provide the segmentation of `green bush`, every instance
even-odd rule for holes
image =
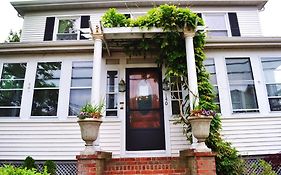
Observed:
[[[23,167],[27,169],[38,169],[37,164],[36,166],[35,161],[32,157],[28,156],[28,158],[27,156],[23,163]]]
[[[277,173],[272,170],[272,166],[267,162],[261,159],[258,162],[258,164],[254,164],[253,163],[252,168],[257,169],[261,169],[261,172],[257,173],[259,174],[253,173],[250,175],[277,175]]]
[[[46,167],[42,173],[37,172],[37,169],[29,169],[20,167],[20,168],[15,167],[10,165],[4,165],[4,167],[0,167],[0,175],[50,175],[47,172],[47,170]]]
[[[48,160],[44,163],[44,167],[46,167],[48,173],[50,173],[50,175],[55,175],[56,171],[56,163],[55,165],[54,161]]]

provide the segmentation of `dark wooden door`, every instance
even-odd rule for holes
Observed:
[[[132,69],[126,69],[126,84],[127,88],[126,95],[126,137],[126,150],[130,151],[145,150],[165,150],[165,136],[164,127],[162,95],[162,84],[161,71],[157,68],[134,68]]]

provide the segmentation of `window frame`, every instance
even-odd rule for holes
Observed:
[[[56,17],[55,18],[54,28],[53,37],[53,41],[73,41],[80,40],[81,26],[81,16],[58,16]],[[58,36],[59,32],[58,34],[59,26],[59,21],[62,20],[69,20],[72,19],[76,19],[77,21],[77,26],[78,24],[77,31],[77,39],[75,40],[58,40],[57,34]]]
[[[205,24],[206,29],[207,33],[207,36],[210,37],[230,37],[232,36],[230,24],[228,14],[227,12],[202,12],[202,18]],[[223,15],[224,17],[225,24],[226,28],[225,30],[223,29],[209,29],[207,24],[206,23],[206,16],[208,16],[209,15],[213,16],[218,15]],[[226,29],[227,35],[228,36],[213,36],[208,34],[209,30],[210,32],[215,31],[225,31]]]
[[[260,99],[258,92],[257,92],[258,90],[255,78],[256,77],[255,72],[252,65],[253,65],[252,61],[252,57],[248,56],[238,56],[236,57],[230,56],[228,57],[224,57],[225,73],[227,81],[228,91],[229,100],[230,104],[231,113],[232,115],[247,114],[253,114],[260,113],[261,111],[261,107],[259,101],[260,103],[259,97]],[[231,95],[231,84],[228,75],[226,60],[228,59],[248,59],[250,64],[251,72],[253,80],[243,80],[246,81],[252,81],[252,85],[254,86],[255,94],[255,99],[257,104],[257,108],[255,109],[242,109],[236,110],[237,112],[233,109],[233,107]],[[245,83],[242,83],[240,79],[239,81],[241,82],[238,82],[238,80],[235,80],[235,83],[232,85],[245,85]],[[237,81],[238,83],[236,83]],[[242,112],[239,112],[240,111]]]

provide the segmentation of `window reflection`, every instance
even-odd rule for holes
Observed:
[[[4,63],[1,75],[0,86],[0,116],[3,117],[13,116],[15,117],[19,116],[21,103],[24,80],[26,68],[26,63]]]
[[[35,84],[33,98],[32,110],[31,115],[34,116],[56,116],[57,114],[57,110],[59,91],[59,85],[61,69],[61,62],[44,62],[42,63],[38,63],[37,67]]]
[[[233,59],[231,58],[227,58],[226,61],[227,71],[229,82],[231,96],[233,112],[257,112],[258,110],[258,106],[255,89],[253,76],[249,58],[237,58]]]

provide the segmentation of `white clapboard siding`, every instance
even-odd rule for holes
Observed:
[[[120,156],[121,144],[121,122],[117,120],[118,121],[106,121],[101,125],[100,136],[100,141],[99,139],[101,149],[105,151],[112,152],[114,158]]]
[[[261,28],[260,24],[259,15],[257,10],[254,10],[250,11],[239,11],[237,12],[237,16],[239,24],[239,26],[242,38],[243,37],[258,36],[262,36]]]
[[[274,154],[280,152],[281,148],[281,122],[280,118],[276,117],[265,117],[261,118],[224,118],[222,123],[223,127],[222,133],[224,138],[232,143],[242,155],[249,155],[270,154]]]
[[[29,120],[31,121],[23,121],[19,120],[15,121],[10,121],[6,120],[0,122],[0,160],[23,160],[27,156],[31,156],[37,160],[75,160],[75,156],[84,149],[84,143],[81,138],[79,126],[76,121],[39,121]],[[101,126],[100,135],[100,143],[101,147],[108,151],[112,151],[114,156],[116,155],[120,155],[120,123],[116,122],[104,121]]]
[[[187,149],[189,147],[190,143],[186,138],[184,134],[183,133],[183,129],[182,125],[178,124],[173,124],[174,121],[170,121],[170,136],[171,152],[172,156],[179,156],[179,151],[185,149]]]
[[[43,41],[44,35],[45,26],[46,18],[45,16],[38,16],[32,15],[28,15],[24,17],[24,21],[22,31],[21,38],[21,42],[27,42]]]

